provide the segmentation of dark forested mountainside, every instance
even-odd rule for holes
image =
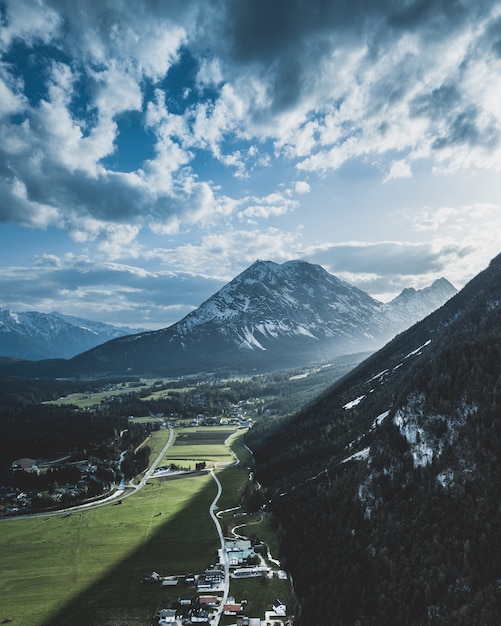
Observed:
[[[283,530],[281,558],[291,572],[302,611],[297,623],[301,626],[322,623],[371,626],[412,624],[499,625],[501,621],[501,510],[499,499],[501,444],[501,254],[446,305],[375,353],[305,409],[277,427],[254,428],[247,441],[255,453],[257,478],[263,485],[261,497],[277,517]]]

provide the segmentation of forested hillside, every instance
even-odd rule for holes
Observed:
[[[276,426],[269,424],[250,433],[248,441],[256,456],[256,477],[264,485],[261,498],[275,514],[283,530],[282,559],[291,572],[302,611],[296,623],[302,626],[321,623],[373,625],[432,624],[497,625],[501,624],[501,508],[499,502],[501,436],[501,255],[452,300],[368,359],[292,419]]]

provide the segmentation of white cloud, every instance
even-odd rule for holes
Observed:
[[[0,119],[7,116],[22,112],[26,106],[26,99],[22,92],[22,82],[12,77],[6,70],[5,66],[0,63]]]
[[[253,220],[258,218],[265,219],[274,216],[284,215],[299,206],[298,202],[291,199],[279,192],[275,192],[260,198],[253,197],[245,199],[241,201],[241,205],[249,205],[238,212],[238,217]]]
[[[31,44],[38,40],[44,42],[48,42],[57,35],[61,22],[60,15],[54,10],[39,2],[35,3],[31,0],[17,0],[14,2],[8,2],[6,7],[7,25],[4,20],[0,31],[0,46],[6,49],[17,39],[23,39]]]
[[[296,181],[294,185],[294,189],[297,194],[306,194],[310,192],[311,190],[309,183],[305,181]]]
[[[223,232],[206,235],[202,237],[198,243],[189,243],[177,246],[170,249],[153,249],[145,253],[145,257],[151,259],[159,259],[168,266],[176,270],[216,277],[223,281],[228,281],[258,258],[274,260],[280,262],[296,258],[300,245],[297,235],[270,228],[263,230],[237,230],[230,228]]]
[[[223,75],[220,64],[218,59],[202,59],[197,75],[197,83],[202,87],[210,86],[211,87],[218,87],[223,81]]]
[[[398,160],[391,163],[390,169],[387,175],[383,181],[386,182],[393,179],[404,178],[408,178],[412,177],[412,170],[407,160]]]

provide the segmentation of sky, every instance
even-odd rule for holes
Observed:
[[[151,0],[0,0],[0,308],[59,312],[114,324],[155,329],[174,324],[259,258],[279,263],[298,258],[317,264],[382,301],[388,301],[406,287],[422,288],[443,276],[460,289],[501,251],[501,1],[472,0]]]

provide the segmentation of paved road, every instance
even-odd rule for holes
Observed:
[[[175,438],[175,432],[173,428],[169,428],[169,439],[148,469],[141,480],[137,485],[130,485],[122,483],[114,493],[102,499],[87,503],[54,511],[50,511],[24,515],[0,517],[0,521],[11,520],[30,519],[42,517],[57,516],[63,514],[70,514],[74,512],[91,509],[107,505],[114,501],[128,497],[145,486],[146,482],[151,478],[164,456],[169,447],[171,446]]]
[[[222,528],[216,513],[217,504],[222,492],[222,486],[213,469],[211,469],[210,472],[213,479],[216,483],[218,490],[216,495],[210,507],[210,513],[215,525],[219,536],[221,547],[221,558],[224,568],[225,577],[224,578],[223,596],[213,622],[214,626],[218,626],[222,615],[224,605],[227,601],[230,583],[229,566],[229,562],[226,550],[225,549],[225,542],[222,530]]]

